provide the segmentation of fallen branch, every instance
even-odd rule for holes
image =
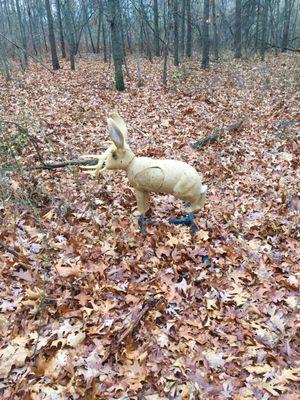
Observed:
[[[286,47],[286,50],[293,52],[297,52],[300,53],[300,49],[296,49],[288,47]],[[281,49],[281,46],[278,46],[270,43],[266,43],[269,47],[274,48]]]
[[[23,171],[42,170],[50,170],[54,169],[61,168],[78,165],[87,166],[92,166],[97,164],[98,163],[98,159],[92,158],[93,159],[83,160],[67,160],[67,161],[50,164],[36,165],[32,166],[20,167],[16,167],[12,166],[8,167],[0,167],[0,172],[3,171],[10,171],[19,170]]]
[[[129,326],[115,343],[112,343],[106,353],[105,353],[101,362],[103,364],[114,354],[116,353],[123,344],[127,337],[131,335],[137,327],[141,321],[146,316],[150,309],[154,308],[161,301],[163,297],[159,295],[152,297],[146,301],[142,307],[142,308],[134,320]]]
[[[6,250],[6,251],[10,253],[14,256],[19,259],[20,257],[20,255],[12,248],[6,244],[0,241],[0,247],[1,247]]]
[[[217,127],[215,130],[214,134],[207,136],[200,140],[195,142],[190,146],[193,148],[198,148],[203,146],[208,143],[213,143],[217,141],[223,132],[224,131],[224,127]],[[240,130],[243,126],[245,122],[244,118],[241,119],[225,127],[228,132],[235,132]]]
[[[195,142],[192,144],[191,145],[192,148],[198,148],[203,146],[208,143],[212,143],[216,142],[216,141],[220,136],[222,132],[222,128],[216,128],[214,134],[207,136],[200,140]]]

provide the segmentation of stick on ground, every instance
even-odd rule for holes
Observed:
[[[156,307],[158,303],[162,300],[162,296],[158,295],[153,297],[152,297],[146,301],[142,307],[142,308],[136,317],[120,337],[116,342],[111,344],[109,348],[105,354],[102,360],[102,364],[104,364],[112,355],[116,353],[123,344],[127,337],[131,335],[137,327],[141,321],[146,316],[150,309]]]

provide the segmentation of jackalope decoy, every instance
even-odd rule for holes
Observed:
[[[81,167],[98,177],[100,171],[107,169],[112,170],[121,169],[126,171],[129,182],[135,191],[140,227],[143,233],[145,230],[145,224],[153,224],[153,221],[147,221],[144,214],[150,209],[149,200],[149,192],[172,194],[177,198],[183,200],[187,206],[186,210],[188,214],[185,218],[177,218],[169,219],[170,223],[190,225],[195,233],[198,229],[194,222],[193,212],[198,210],[203,207],[205,200],[205,196],[207,189],[206,185],[202,185],[202,178],[194,168],[186,163],[175,160],[160,160],[147,157],[139,157],[134,154],[127,141],[127,128],[123,119],[115,112],[108,120],[108,128],[110,137],[113,143],[105,152],[100,155],[85,155],[84,158],[98,158],[98,163],[94,166],[86,166]]]

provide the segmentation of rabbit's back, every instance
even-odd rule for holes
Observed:
[[[146,157],[136,157],[128,170],[128,178],[131,185],[140,190],[167,193],[173,193],[176,185],[179,181],[184,182],[186,187],[197,186],[201,186],[202,181],[201,177],[193,167],[183,162],[175,160],[158,160]]]

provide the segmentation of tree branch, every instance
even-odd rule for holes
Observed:
[[[37,58],[34,56],[30,54],[21,46],[12,41],[3,34],[0,31],[0,36],[7,40],[10,43],[16,47],[21,50],[29,56],[27,57],[30,57],[40,64],[41,65],[46,69],[53,74],[54,72],[43,63]]]

